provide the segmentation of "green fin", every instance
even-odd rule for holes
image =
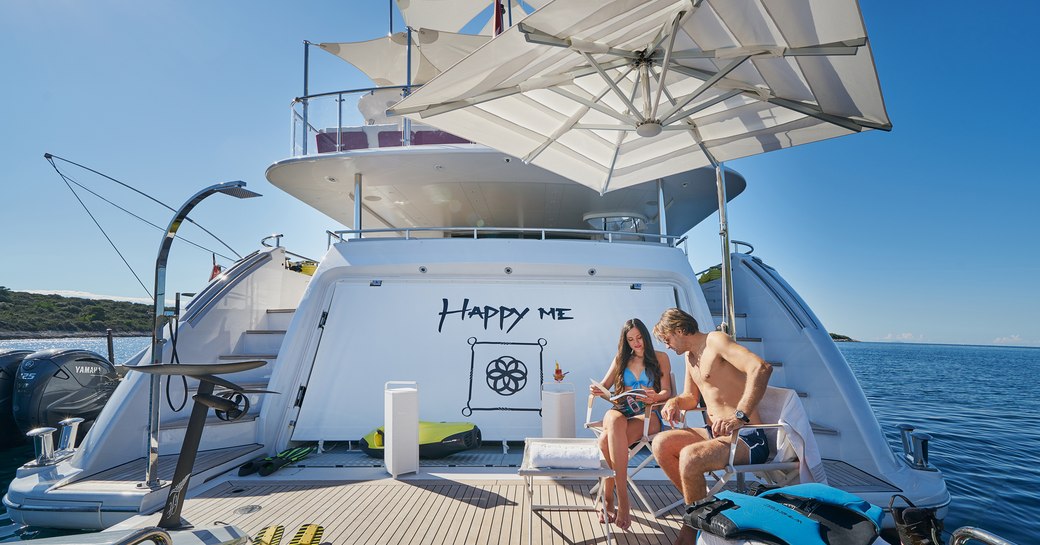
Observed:
[[[262,529],[252,540],[253,545],[279,545],[284,532],[284,526],[280,525],[275,526],[269,526]]]
[[[282,467],[292,463],[298,462],[316,450],[312,445],[307,447],[299,447],[286,451],[270,460],[260,465],[258,473],[262,476],[267,476],[273,473]]]
[[[300,527],[288,545],[319,545],[324,531],[323,526],[315,524],[307,524]]]
[[[265,467],[270,465],[276,459],[288,457],[298,453],[300,451],[310,447],[297,447],[285,450],[274,456],[260,457],[251,460],[240,466],[238,476],[244,476],[261,471],[262,476]]]

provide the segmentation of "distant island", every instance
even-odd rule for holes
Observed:
[[[829,333],[831,338],[835,342],[860,342],[857,340],[847,336],[834,333]]]
[[[19,292],[0,286],[0,339],[80,337],[97,337],[106,335],[106,329],[112,329],[115,336],[150,336],[154,317],[151,305],[120,301],[89,299]]]

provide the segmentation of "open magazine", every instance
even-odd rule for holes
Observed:
[[[627,417],[637,416],[643,413],[645,409],[645,401],[647,393],[644,389],[638,388],[622,392],[618,394],[613,394],[601,383],[594,379],[590,379],[592,384],[603,393],[608,400],[614,404],[614,408]]]

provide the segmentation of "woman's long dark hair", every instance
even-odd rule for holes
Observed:
[[[616,358],[619,365],[614,381],[614,394],[620,393],[624,388],[623,376],[629,360],[633,354],[632,350],[627,341],[627,333],[636,328],[642,336],[644,345],[644,360],[645,372],[652,382],[655,390],[661,390],[661,369],[656,357],[656,352],[652,344],[652,340],[646,327],[642,321],[634,318],[626,321],[622,328]]]

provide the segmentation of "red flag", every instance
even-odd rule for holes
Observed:
[[[222,267],[216,262],[215,253],[212,257],[213,264],[211,273],[210,280],[211,281],[222,273]]]

